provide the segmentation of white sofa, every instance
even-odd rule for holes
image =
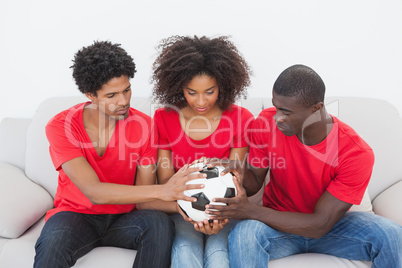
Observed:
[[[58,174],[53,167],[48,151],[48,144],[45,134],[44,128],[49,119],[57,113],[79,102],[85,101],[85,97],[59,97],[45,100],[38,108],[33,118],[29,119],[6,118],[0,122],[0,267],[27,268],[32,266],[35,252],[33,248],[44,224],[44,213],[53,206],[53,200],[56,190]],[[373,174],[368,189],[368,193],[371,198],[373,211],[402,225],[402,121],[396,109],[386,101],[364,98],[336,97],[325,100],[329,111],[354,128],[368,143],[374,150],[376,158]],[[271,267],[343,267],[370,267],[371,263],[364,261],[352,261],[326,255],[309,253],[296,255],[269,262]],[[108,247],[97,248],[78,260],[76,267],[131,267],[135,256],[135,251],[124,249]],[[237,103],[247,108],[256,116],[264,108],[271,106],[270,98],[250,98]],[[151,103],[150,99],[142,97],[138,98],[132,97],[132,106],[144,112],[152,115],[157,106]],[[371,200],[367,199],[361,206],[354,206],[354,210],[371,210]],[[261,198],[261,192],[250,198],[254,202],[259,202]]]

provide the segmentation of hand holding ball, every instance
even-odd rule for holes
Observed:
[[[203,179],[196,179],[188,181],[186,184],[203,184],[206,186],[202,189],[196,189],[183,191],[185,195],[197,198],[197,202],[190,202],[182,200],[177,201],[180,207],[188,217],[197,222],[205,219],[209,219],[209,215],[205,213],[205,207],[207,204],[220,205],[227,205],[224,203],[212,202],[212,198],[229,198],[237,195],[237,191],[233,181],[233,176],[230,172],[221,177],[220,173],[224,170],[224,167],[220,166],[209,168],[202,163],[198,163],[190,167],[200,166],[204,168],[199,173],[206,173],[207,177]]]

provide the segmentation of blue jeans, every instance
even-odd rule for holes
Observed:
[[[126,214],[112,215],[93,215],[70,212],[60,212],[54,215],[47,221],[35,246],[36,252],[34,267],[43,268],[50,267],[48,268],[70,267],[74,265],[78,259],[96,247],[105,246],[111,246],[137,250],[137,254],[134,262],[133,267],[170,267],[171,247],[174,234],[174,227],[172,222],[168,216],[162,212],[150,210],[140,210],[131,212]]]
[[[261,222],[254,220],[245,220],[238,223],[233,229],[229,236],[230,261],[231,267],[262,267],[266,268],[269,260],[280,258],[300,253],[320,253],[327,254],[352,260],[363,260],[372,261],[372,267],[383,267],[402,268],[402,227],[390,220],[370,213],[362,212],[348,212],[328,233],[319,239],[314,239],[282,232],[273,229]]]
[[[229,268],[228,236],[231,228],[235,221],[230,221],[218,234],[206,235],[200,232],[196,231],[191,223],[185,221],[179,213],[171,216],[172,219],[175,225],[175,236],[172,249],[172,268],[178,268],[189,267],[193,268],[198,267],[200,268],[207,267]]]

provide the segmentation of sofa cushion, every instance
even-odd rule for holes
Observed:
[[[283,258],[273,260],[269,262],[269,268],[292,267],[296,267],[300,268],[302,267],[315,268],[319,268],[323,267],[328,268],[340,268],[338,267],[347,268],[367,268],[371,267],[371,261],[357,261],[345,259],[325,254],[313,253],[304,253],[290,256]]]
[[[374,212],[378,215],[383,216],[394,221],[400,225],[402,225],[402,182],[401,180],[395,184],[391,186],[381,193],[374,199],[373,204],[373,208]]]
[[[7,238],[16,238],[23,234],[26,230],[41,218],[49,209],[53,207],[53,200],[47,191],[27,178],[22,170],[10,164],[4,162],[0,162],[0,236]]]
[[[361,205],[353,205],[350,209],[350,211],[358,211],[374,213],[373,210],[372,203],[369,194],[367,188],[364,194],[363,198],[360,204]]]

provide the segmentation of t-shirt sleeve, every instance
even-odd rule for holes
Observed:
[[[251,112],[244,108],[239,107],[240,116],[240,120],[238,126],[237,124],[237,129],[234,129],[234,134],[233,139],[232,148],[237,148],[248,147],[250,142],[249,140],[248,131],[251,126],[252,126],[254,119],[254,117]],[[234,117],[232,120],[236,120]]]
[[[248,160],[247,158],[248,163],[257,168],[269,168],[268,149],[269,144],[268,140],[270,129],[270,125],[269,121],[265,115],[264,117],[264,112],[262,112],[253,123],[248,133],[249,133],[250,146],[249,151]]]
[[[357,151],[352,154],[347,156],[339,165],[336,171],[335,177],[327,188],[327,191],[337,198],[345,202],[358,205],[361,201],[370,179],[372,172],[374,161],[374,155],[371,149],[363,151]]]
[[[49,142],[49,150],[52,161],[57,171],[61,170],[61,165],[66,162],[72,159],[83,156],[83,153],[81,149],[82,144],[79,141],[74,131],[76,128],[73,122],[64,119],[59,115],[50,120],[46,126],[45,130],[47,138]]]
[[[140,165],[152,165],[157,163],[157,159],[158,139],[158,132],[157,127],[154,120],[150,120],[149,123],[149,133],[150,133],[148,141],[144,146],[142,155],[138,163]]]
[[[157,128],[158,143],[157,144],[158,149],[169,150],[171,150],[170,147],[168,138],[167,133],[167,128],[166,124],[168,120],[167,121],[164,115],[165,114],[166,114],[165,110],[161,108],[161,109],[156,110],[154,117],[154,121]]]

